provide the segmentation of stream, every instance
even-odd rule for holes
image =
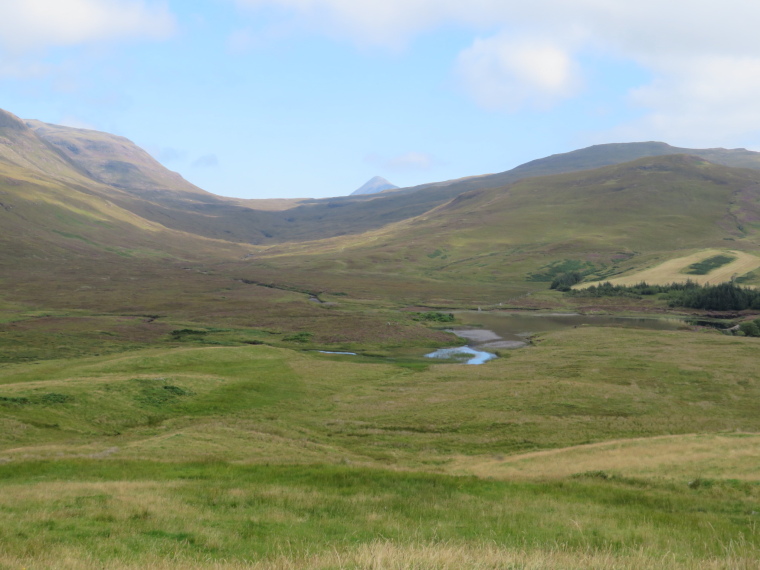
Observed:
[[[657,330],[677,330],[685,326],[686,320],[679,318],[627,317],[582,315],[575,313],[489,313],[474,311],[456,311],[456,317],[469,328],[447,329],[466,341],[466,346],[440,349],[424,356],[429,358],[454,359],[464,364],[479,365],[498,357],[488,350],[502,349],[516,349],[529,345],[529,337],[537,333],[562,330],[583,325],[598,326],[608,326]]]

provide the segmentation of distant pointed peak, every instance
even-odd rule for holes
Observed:
[[[379,193],[385,190],[394,189],[399,188],[381,176],[375,176],[362,186],[353,192],[351,195],[359,195]]]

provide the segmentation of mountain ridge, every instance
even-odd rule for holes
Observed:
[[[124,190],[142,197],[160,200],[168,195],[173,197],[193,195],[197,199],[216,201],[220,198],[195,186],[187,181],[179,174],[165,168],[146,152],[127,138],[98,131],[55,125],[33,120],[28,120],[24,123],[43,140],[49,143],[72,162],[80,166],[96,181]]]
[[[431,183],[400,189],[396,192],[412,192],[435,188],[454,186],[464,191],[482,188],[501,186],[525,178],[587,170],[627,162],[649,156],[661,156],[679,154],[694,155],[725,166],[760,169],[760,153],[742,148],[732,149],[719,148],[693,149],[682,147],[675,147],[663,142],[649,141],[647,142],[613,143],[599,144],[532,160],[500,173],[471,176],[453,180]]]
[[[708,248],[728,248],[752,252],[760,251],[760,170],[721,166],[692,155],[661,155],[590,170],[521,179],[506,186],[471,190],[421,215],[364,234],[359,238],[335,238],[318,242],[277,246],[271,250],[281,271],[326,272],[324,279],[330,279],[329,272],[346,270],[420,278],[500,285],[512,294],[526,294],[539,288],[560,267],[578,268],[591,278],[601,279],[646,266],[656,260]],[[339,250],[340,261],[334,261]]]
[[[501,173],[466,177],[461,179],[371,194],[311,200],[266,202],[267,208],[257,209],[257,200],[240,200],[213,195],[184,180],[179,174],[168,171],[147,153],[123,137],[82,129],[52,125],[32,120],[24,121],[4,110],[0,115],[0,146],[0,161],[52,177],[64,184],[84,188],[141,218],[169,229],[232,243],[268,246],[278,243],[310,241],[339,237],[343,235],[356,236],[425,215],[472,191],[494,188],[499,192],[516,182],[547,175],[586,171],[600,165],[618,164],[633,157],[674,155],[683,150],[702,159],[760,169],[760,153],[739,149],[683,149],[659,142],[604,144],[537,159]]]

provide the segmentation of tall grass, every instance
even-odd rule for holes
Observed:
[[[592,477],[551,482],[515,483],[449,476],[338,467],[250,467],[216,463],[177,464],[163,465],[149,462],[69,461],[0,466],[0,542],[4,559],[31,560],[70,556],[112,565],[137,566],[157,558],[192,562],[198,565],[250,561],[279,568],[285,558],[293,561],[314,559],[317,564],[348,564],[342,567],[412,568],[411,563],[472,565],[489,559],[493,562],[565,560],[579,567],[585,561],[603,565],[615,560],[649,562],[648,568],[667,559],[686,567],[699,561],[758,560],[758,537],[751,508],[759,503],[760,493],[754,486],[717,485],[697,489],[642,480],[602,481]],[[376,557],[376,566],[365,566],[370,557]]]
[[[244,560],[202,561],[177,555],[166,557],[147,554],[137,563],[123,560],[105,560],[71,549],[54,555],[43,555],[32,558],[22,558],[0,555],[0,568],[45,568],[59,570],[88,570],[96,567],[105,570],[122,570],[138,568],[150,568],[158,570],[300,570],[306,568],[314,570],[492,570],[500,569],[523,570],[660,570],[665,568],[675,570],[755,570],[756,559],[739,554],[705,559],[688,558],[680,559],[672,555],[657,556],[641,551],[626,555],[602,551],[572,551],[560,545],[546,550],[523,548],[518,549],[504,548],[493,544],[473,545],[445,542],[404,545],[386,540],[379,540],[353,548],[339,551],[335,549],[316,554],[304,555],[281,554],[265,561]]]
[[[729,480],[746,474],[747,469],[715,469],[725,438],[710,441],[710,474],[701,473],[697,447],[678,473],[668,478],[657,467],[667,460],[667,448],[655,443],[648,448],[644,438],[672,434],[760,431],[756,339],[677,331],[644,331],[582,327],[536,338],[533,346],[483,366],[436,365],[420,371],[377,359],[338,361],[308,353],[264,346],[223,347],[184,345],[88,358],[10,365],[0,369],[0,461],[0,560],[12,564],[29,560],[31,567],[81,567],[89,562],[113,568],[258,564],[262,567],[369,568],[368,556],[379,557],[387,567],[465,567],[492,560],[494,566],[638,567],[729,568],[758,562],[756,521],[760,507],[760,486]],[[555,456],[565,469],[543,472],[537,461],[530,476],[514,481],[447,475],[501,456],[635,437],[642,438],[632,453],[660,453],[641,471],[631,462],[618,462],[602,477],[603,457],[579,453]]]

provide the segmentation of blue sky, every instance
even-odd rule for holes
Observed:
[[[217,194],[250,198],[326,197],[348,194],[376,174],[402,186],[507,170],[529,160],[598,143],[655,140],[688,147],[760,147],[760,49],[754,40],[760,10],[743,0],[704,1],[604,0],[534,0],[530,5],[508,0],[245,0],[25,0],[0,7],[0,107],[23,118],[107,131],[128,137],[195,184]]]

